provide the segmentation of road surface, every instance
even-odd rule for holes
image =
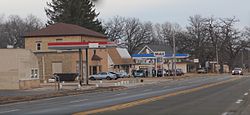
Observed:
[[[238,106],[244,103],[243,98],[243,94],[249,90],[250,86],[250,79],[247,77],[243,77],[236,80],[235,81],[235,77],[231,77],[230,75],[223,75],[215,77],[196,77],[177,81],[177,80],[150,85],[141,86],[119,91],[107,92],[92,93],[81,95],[60,97],[56,98],[50,98],[46,99],[27,102],[16,103],[3,105],[0,105],[0,115],[15,115],[19,114],[32,115],[42,115],[46,114],[61,115],[67,115],[75,113],[81,114],[81,112],[93,110],[96,111],[100,108],[111,107],[115,105],[124,104],[133,102],[137,102],[139,100],[143,100],[159,96],[171,94],[175,94],[177,92],[185,91],[196,88],[207,86],[209,87],[202,88],[196,91],[191,91],[187,93],[183,94],[175,95],[164,98],[154,101],[145,103],[115,111],[104,111],[98,114],[108,115],[111,114],[125,114],[123,115],[132,114],[138,114],[181,115],[220,115],[224,114],[227,115],[229,112],[234,111],[239,108]],[[215,83],[231,80],[230,82],[221,83],[220,85]],[[209,86],[210,84],[217,84],[213,86]],[[244,110],[242,106],[240,110]],[[235,103],[238,101],[239,104]]]

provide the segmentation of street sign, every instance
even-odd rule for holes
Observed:
[[[89,43],[89,48],[98,48],[99,47],[99,43]]]
[[[194,63],[199,63],[199,59],[194,59]]]
[[[165,56],[165,52],[163,51],[156,51],[158,52],[154,52],[154,56],[157,57],[164,57]]]

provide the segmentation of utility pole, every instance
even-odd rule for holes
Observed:
[[[176,49],[175,36],[175,32],[173,30],[173,59],[174,73],[174,77],[176,77]]]
[[[87,66],[89,66],[88,59],[88,48],[86,48],[85,52],[86,50],[86,76],[85,81],[86,79],[86,85],[89,85],[88,80],[88,73],[89,75],[88,71],[89,67]]]
[[[79,85],[82,86],[83,78],[83,67],[82,54],[82,49],[79,49]]]
[[[244,70],[244,56],[243,52],[244,50],[242,48],[242,55],[241,53],[242,61],[241,59],[242,63],[242,67]]]

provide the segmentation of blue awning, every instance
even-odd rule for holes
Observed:
[[[157,58],[153,55],[155,54],[132,54],[132,58]],[[187,54],[176,54],[175,57],[178,58],[187,58],[191,55]],[[169,59],[174,58],[173,55],[174,54],[166,54],[164,57],[164,58]]]

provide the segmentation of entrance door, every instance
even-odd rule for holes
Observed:
[[[93,74],[97,74],[97,66],[93,66]]]
[[[52,63],[52,71],[53,75],[55,73],[62,73],[62,63],[60,62],[55,62],[57,63]]]

